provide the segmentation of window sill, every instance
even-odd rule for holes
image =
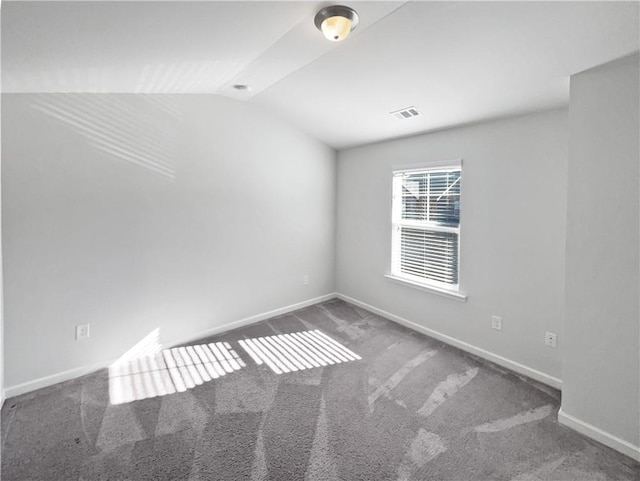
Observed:
[[[417,289],[432,293],[438,295],[456,300],[460,302],[466,302],[467,296],[461,293],[439,288],[411,281],[400,277],[394,276],[390,274],[385,274],[385,277],[394,282]]]

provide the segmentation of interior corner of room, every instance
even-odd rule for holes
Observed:
[[[177,12],[172,2],[73,2],[2,2],[1,195],[2,322],[0,326],[0,399],[9,398],[107,367],[157,328],[163,345],[172,346],[246,325],[336,297],[562,391],[560,422],[640,462],[640,106],[637,2],[558,2],[497,2],[493,9],[516,23],[502,30],[493,28],[501,17],[479,16],[485,2],[354,2],[361,22],[345,42],[329,43],[312,25],[318,2],[183,2],[191,7]],[[392,176],[394,166],[463,158],[459,238],[459,288],[466,302],[390,280]],[[220,17],[242,13],[256,33],[226,43],[204,20],[217,9]],[[440,77],[412,64],[425,61],[402,46],[414,41],[447,47],[449,55],[424,46],[431,70],[451,72]],[[177,16],[184,28],[160,36],[151,22],[137,25],[148,5],[154,4],[159,25]],[[444,27],[453,17],[470,30],[485,56]],[[422,116],[400,120],[387,115],[415,103]],[[93,32],[74,26],[71,8],[86,19]],[[502,59],[512,62],[491,73],[482,66]],[[171,45],[186,30],[197,38]],[[565,22],[572,36],[560,45]],[[385,71],[371,52],[389,61]],[[492,317],[500,317],[500,329],[491,328]],[[399,73],[405,65],[417,80]],[[552,332],[554,348],[544,343]],[[124,48],[140,40],[140,49]]]

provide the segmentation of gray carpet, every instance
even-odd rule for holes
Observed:
[[[556,423],[559,393],[341,301],[333,300],[192,344],[191,355],[202,360],[191,363],[188,357],[157,355],[154,384],[141,376],[149,366],[143,362],[127,372],[103,371],[5,401],[2,413],[2,480],[229,480],[270,481],[479,480],[537,481],[542,480],[640,480],[639,464]],[[336,342],[298,338],[281,334],[318,330]],[[217,345],[228,359],[218,361],[213,354]],[[133,388],[115,393],[113,387],[132,383]],[[347,348],[362,359],[347,356],[340,346]],[[242,346],[254,342],[254,356]]]

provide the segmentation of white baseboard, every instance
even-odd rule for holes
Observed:
[[[336,292],[325,295],[304,301],[281,308],[262,313],[206,330],[193,335],[190,335],[167,344],[171,347],[191,342],[242,327],[284,314],[332,299],[338,297]]]
[[[358,306],[375,313],[385,318],[453,346],[511,370],[557,389],[562,389],[562,381],[557,378],[486,350],[431,329],[360,301],[340,293],[336,293],[338,298]]]
[[[117,360],[113,359],[109,361],[104,361],[80,367],[57,373],[30,381],[5,388],[5,395],[7,399],[55,384],[61,382],[71,380],[107,367]]]
[[[336,293],[331,293],[322,296],[307,300],[281,308],[259,314],[208,329],[165,344],[167,348],[183,344],[245,326],[322,302],[338,297]],[[8,398],[23,394],[61,382],[70,380],[108,367],[118,359],[112,359],[93,364],[72,369],[54,374],[16,385],[7,387],[4,394]]]
[[[561,408],[558,413],[558,419],[559,423],[564,425],[609,447],[630,457],[635,460],[640,462],[640,447],[632,444],[605,431],[568,414]]]

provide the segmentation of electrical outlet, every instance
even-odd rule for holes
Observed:
[[[498,316],[493,315],[492,317],[491,324],[492,329],[501,331],[502,329],[502,318]]]
[[[88,322],[87,324],[79,325],[76,326],[76,340],[86,339],[90,337],[90,330]]]
[[[549,332],[545,332],[545,345],[549,347],[556,348],[557,344],[557,335],[554,333]]]
[[[303,281],[302,284],[306,286],[307,285],[309,284],[309,277],[308,275],[304,275],[303,277]]]

